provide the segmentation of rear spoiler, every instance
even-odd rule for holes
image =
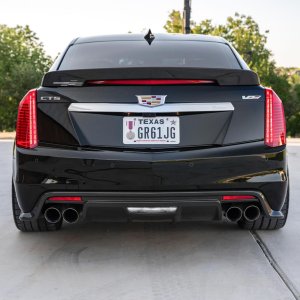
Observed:
[[[229,69],[180,68],[166,68],[158,67],[154,68],[135,68],[91,69],[69,70],[52,71],[45,74],[42,82],[42,86],[47,87],[74,86],[73,87],[85,86],[87,81],[96,80],[113,80],[148,79],[190,79],[211,80],[222,86],[236,85],[251,86],[256,86],[260,84],[259,76],[254,72],[249,70]]]

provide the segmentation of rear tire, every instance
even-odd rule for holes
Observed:
[[[289,207],[289,188],[288,188],[284,204],[281,210],[284,216],[285,217],[281,219],[271,218],[267,216],[261,216],[255,221],[248,221],[243,218],[243,219],[238,222],[238,224],[241,228],[251,230],[276,230],[284,227],[286,223],[288,215]]]
[[[14,187],[14,184],[12,184],[12,208],[14,221],[17,228],[18,229],[23,232],[34,232],[51,231],[55,231],[60,229],[62,225],[62,219],[59,223],[54,224],[47,222],[43,216],[38,218],[38,219],[31,221],[21,221],[19,217],[20,217],[21,211],[20,207],[17,201],[16,195]]]

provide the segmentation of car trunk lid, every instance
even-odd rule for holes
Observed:
[[[41,143],[45,145],[73,145],[89,148],[140,149],[158,149],[220,146],[262,140],[264,136],[264,89],[258,85],[259,81],[256,74],[247,70],[160,68],[133,68],[133,70],[86,70],[58,71],[47,73],[43,81],[43,87],[38,90],[38,108],[39,138]],[[178,121],[178,138],[175,143],[127,143],[123,136],[127,133],[124,128],[132,118],[152,120],[156,119],[169,118]],[[143,97],[149,97],[155,100],[165,96],[165,104],[153,108],[138,102]],[[157,84],[158,80],[170,80],[175,81],[192,80],[192,83],[174,84]],[[133,82],[126,84],[126,80],[138,80],[149,80],[149,84]],[[102,81],[118,80],[113,84]],[[195,79],[205,81],[194,83]]]

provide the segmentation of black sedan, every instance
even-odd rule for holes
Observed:
[[[22,231],[47,231],[60,229],[63,222],[73,223],[84,220],[103,221],[183,221],[220,220],[224,218],[246,229],[278,229],[284,226],[287,218],[289,201],[285,119],[282,102],[274,91],[260,85],[258,75],[251,71],[233,47],[223,38],[198,35],[149,34],[145,36],[140,34],[115,35],[78,38],[72,41],[44,77],[41,86],[28,92],[19,105],[13,167],[12,201],[14,218],[17,228]]]

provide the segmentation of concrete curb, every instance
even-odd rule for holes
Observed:
[[[290,143],[299,143],[300,145],[300,138],[288,138],[287,141],[288,145]]]
[[[13,140],[15,137],[15,132],[0,132],[0,140]]]

